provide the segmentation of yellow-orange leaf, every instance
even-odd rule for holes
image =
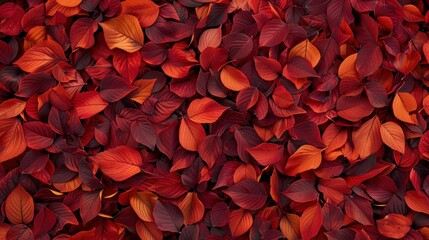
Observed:
[[[253,218],[251,213],[250,212],[243,209],[239,209],[231,212],[229,219],[229,226],[231,233],[232,237],[237,237],[242,235],[248,231],[251,227],[253,224]]]
[[[26,102],[16,98],[12,98],[14,99],[9,99],[1,103],[0,104],[0,119],[12,118],[18,115],[25,109],[26,103]]]
[[[130,198],[130,204],[137,216],[144,221],[149,222],[153,222],[153,216],[152,214],[155,203],[158,198],[156,195],[151,192],[147,191],[143,192],[135,192]]]
[[[37,72],[50,72],[52,69],[58,62],[67,60],[65,56],[64,51],[60,44],[52,40],[47,40],[38,44],[26,51],[22,57],[14,63],[23,70],[30,73]]]
[[[14,118],[4,119],[0,120],[0,162],[6,161],[19,155],[26,149],[26,141],[25,141],[23,128],[21,123],[18,119]]]
[[[220,74],[220,78],[223,85],[228,89],[235,91],[241,91],[241,90],[250,86],[250,84],[249,80],[245,74],[236,68],[229,65],[226,65],[222,70]]]
[[[356,69],[356,65],[357,53],[353,54],[352,54],[345,58],[341,64],[340,65],[338,71],[338,76],[342,79],[346,78],[350,78],[359,79],[359,77],[358,73]]]
[[[8,196],[6,200],[5,210],[6,216],[11,223],[15,224],[27,224],[31,223],[34,217],[34,203],[33,199],[29,193],[19,184],[18,184],[12,192]]]
[[[157,228],[156,224],[151,222],[146,222],[139,220],[136,223],[136,231],[139,236],[141,239],[150,240],[162,240],[163,238],[163,234],[161,230]]]
[[[319,51],[310,41],[306,39],[295,46],[290,50],[289,55],[289,59],[294,58],[292,57],[298,56],[302,57],[308,60],[313,68],[317,65],[321,58],[321,55]]]
[[[405,153],[405,137],[404,133],[402,129],[399,125],[394,122],[387,122],[383,124],[382,123],[380,130],[381,137],[383,142],[388,146],[394,150],[395,150],[401,153]]]
[[[287,214],[281,218],[279,224],[281,230],[285,238],[291,240],[295,240],[299,239],[300,235],[300,218],[298,215],[292,214]]]
[[[198,222],[203,218],[204,214],[204,206],[202,202],[199,199],[196,193],[190,192],[188,192],[186,196],[179,205],[184,217],[184,224],[187,225],[191,225]]]
[[[138,20],[135,16],[129,15],[121,15],[100,24],[103,29],[104,33],[105,40],[107,44],[110,49],[118,48],[131,53],[139,50],[143,46],[144,42],[144,37],[143,32]]]
[[[132,84],[138,88],[130,94],[130,99],[138,103],[143,104],[150,95],[152,92],[152,90],[156,81],[156,79],[140,79],[142,80],[137,80]]]
[[[417,103],[416,100],[412,94],[405,92],[398,92],[395,96],[393,102],[392,107],[394,115],[396,118],[404,122],[413,124],[417,124],[417,121],[416,114],[410,112],[416,111],[417,107]]]
[[[198,151],[198,146],[204,139],[206,135],[204,129],[200,123],[196,123],[187,118],[182,118],[181,123],[179,129],[179,141],[182,147],[187,150],[190,151]]]
[[[210,98],[204,97],[205,98],[197,99],[193,100],[190,104],[187,111],[189,119],[197,123],[212,123],[216,122],[219,118],[228,108],[228,107],[223,106],[218,103]]]
[[[308,170],[315,169],[321,164],[322,158],[322,150],[310,145],[302,145],[296,152],[291,155],[287,161],[285,168],[285,174],[291,176],[295,176],[298,174]]]
[[[380,132],[381,124],[378,116],[374,116],[373,118],[368,120],[368,121],[361,125],[361,127],[352,133],[352,137],[355,147],[359,153],[360,157],[363,159],[367,157],[372,154],[376,153],[382,145],[382,141]]]
[[[58,4],[59,4],[66,7],[75,7],[79,5],[82,1],[83,0],[56,0]]]

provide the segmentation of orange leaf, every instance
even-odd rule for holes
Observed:
[[[279,224],[281,230],[285,238],[291,240],[295,240],[299,239],[300,235],[300,218],[298,215],[292,214],[286,214],[280,219],[280,223]]]
[[[321,155],[322,150],[310,145],[303,145],[294,153],[290,156],[286,163],[285,170],[285,174],[289,176],[295,176],[298,174],[308,170],[315,169],[321,164],[322,158],[322,153]]]
[[[429,198],[425,195],[424,194],[420,195],[416,190],[409,190],[411,191],[407,191],[405,197],[405,201],[408,207],[412,210],[416,212],[420,212],[422,213],[429,214]]]
[[[406,236],[410,229],[410,227],[412,223],[408,218],[402,215],[398,214],[388,214],[382,219],[377,220],[377,226],[380,233],[386,237],[391,238],[397,239],[401,239]]]
[[[280,144],[268,143],[263,143],[251,148],[247,148],[247,150],[254,159],[260,164],[264,166],[275,164],[281,160],[283,156],[284,148],[284,146]]]
[[[135,192],[130,198],[130,204],[137,216],[144,221],[148,222],[152,222],[154,221],[152,213],[153,213],[154,206],[158,197],[154,194],[152,192],[146,191],[144,192]]]
[[[151,222],[146,222],[139,220],[136,223],[136,231],[139,236],[141,239],[150,240],[162,240],[163,238],[163,234],[161,230],[157,228],[156,224]]]
[[[56,0],[57,3],[63,6],[68,7],[75,7],[79,5],[82,1],[83,0]]]
[[[302,239],[303,240],[309,240],[316,236],[320,229],[322,224],[322,211],[320,206],[317,202],[315,205],[305,209],[300,219],[300,228]]]
[[[368,120],[368,121],[361,125],[361,127],[352,133],[352,137],[355,147],[359,153],[360,157],[363,159],[376,152],[377,152],[382,145],[382,141],[380,132],[381,124],[378,116],[374,116],[373,118]]]
[[[345,58],[341,63],[338,70],[338,76],[342,79],[348,78],[359,79],[359,77],[358,73],[356,69],[356,65],[357,53],[353,54],[352,54]]]
[[[294,57],[299,56],[308,60],[313,68],[317,65],[321,58],[321,55],[319,51],[308,39],[305,40],[299,43],[290,50],[288,57],[290,59]]]
[[[191,121],[198,123],[212,123],[216,122],[219,118],[228,108],[228,107],[223,106],[218,103],[210,98],[204,97],[205,98],[197,99],[193,100],[190,104],[187,110],[188,116]]]
[[[417,121],[416,114],[411,114],[411,112],[416,111],[417,107],[417,103],[416,100],[412,94],[405,92],[399,92],[395,95],[392,106],[393,112],[396,118],[404,122],[413,124],[417,124]]]
[[[143,104],[150,95],[151,95],[152,91],[153,88],[156,82],[156,79],[140,79],[142,80],[137,80],[132,84],[137,87],[138,87],[135,91],[130,94],[130,99],[138,103]]]
[[[90,91],[86,92],[79,93],[74,97],[73,101],[73,105],[80,119],[84,119],[89,118],[102,111],[106,108],[108,104],[101,96],[99,92],[93,91]]]
[[[50,72],[55,65],[59,62],[63,61],[67,61],[65,56],[64,51],[60,44],[52,40],[46,40],[34,46],[24,53],[22,57],[14,63],[23,70],[30,73],[37,72]]]
[[[187,118],[183,117],[185,118],[182,118],[181,123],[179,129],[179,141],[182,147],[189,151],[197,151],[199,143],[201,143],[204,139],[206,135],[204,129],[200,123],[196,123]]]
[[[144,36],[140,25],[138,20],[135,16],[129,15],[120,15],[120,16],[110,19],[107,21],[100,24],[103,29],[105,39],[107,44],[110,49],[118,48],[131,53],[139,50],[143,46],[144,42]]]
[[[25,141],[23,128],[20,121],[15,118],[4,119],[0,120],[0,162],[6,161],[19,155],[26,149],[26,141]]]
[[[128,0],[121,2],[122,14],[129,14],[135,16],[138,20],[142,28],[145,28],[150,26],[155,22],[158,17],[159,13],[159,6],[154,3],[153,1],[149,0]]]
[[[179,207],[183,214],[184,218],[184,224],[187,225],[191,225],[200,221],[201,221],[204,215],[204,206],[202,202],[198,199],[197,193],[189,192],[188,192],[185,198],[179,203]]]
[[[245,74],[241,71],[229,65],[227,65],[222,68],[220,75],[220,78],[223,85],[228,89],[235,91],[240,91],[250,86],[250,84],[249,80]]]
[[[410,72],[416,67],[419,62],[421,58],[420,53],[417,51],[409,51],[411,52],[404,53],[400,53],[396,56],[394,61],[393,62],[394,67],[399,71],[404,74],[408,74]]]
[[[231,212],[229,219],[229,226],[231,233],[232,237],[237,237],[242,235],[248,231],[251,227],[253,224],[253,218],[251,213],[250,212],[243,209],[239,209]]]
[[[26,102],[16,98],[12,98],[14,99],[9,99],[0,103],[0,120],[3,119],[16,117],[17,115],[21,114],[24,109],[25,109],[26,103]]]
[[[405,153],[405,137],[404,133],[402,129],[399,125],[394,122],[387,122],[383,124],[382,123],[380,130],[381,137],[383,142],[394,150],[395,150],[403,154]]]
[[[31,223],[34,217],[34,203],[33,199],[29,193],[19,184],[18,184],[12,192],[8,196],[5,203],[5,210],[6,216],[11,223],[15,224],[27,224]]]
[[[244,165],[240,165],[235,171],[233,177],[234,183],[238,183],[247,179],[248,179],[252,180],[256,182],[257,180],[257,174],[254,167],[252,165],[248,164],[242,164]]]
[[[139,152],[133,148],[126,146],[120,146],[115,148],[109,149],[94,156],[89,158],[98,165],[103,173],[111,178],[116,181],[123,181],[141,172],[140,166],[142,163],[142,158]]]

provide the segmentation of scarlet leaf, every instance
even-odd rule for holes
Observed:
[[[317,203],[312,206],[304,210],[303,214],[301,215],[300,222],[300,227],[301,235],[303,240],[309,240],[316,236],[320,229],[322,225],[322,211],[320,205]]]
[[[272,47],[281,43],[286,37],[289,31],[288,32],[287,24],[279,19],[273,19],[265,23],[265,24],[262,28],[259,41],[260,45],[263,46]]]
[[[280,161],[283,156],[284,149],[283,145],[281,145],[270,143],[262,143],[252,148],[248,148],[247,150],[258,163],[264,166],[275,164]]]
[[[377,226],[380,233],[388,238],[401,239],[408,233],[410,229],[411,221],[406,217],[402,215],[398,214],[387,214],[383,219],[377,220]]]
[[[127,83],[132,83],[135,79],[138,74],[141,63],[141,57],[139,52],[129,53],[126,52],[121,50],[116,50],[115,52],[114,50],[113,61],[113,65],[123,78],[129,82]]]
[[[96,155],[90,158],[95,163],[99,166],[102,172],[111,178],[116,181],[123,181],[137,174],[141,171],[140,166],[142,163],[142,158],[139,152],[132,148],[125,146],[120,146],[115,148],[107,150]]]
[[[150,26],[155,22],[158,17],[159,11],[159,6],[154,3],[153,1],[149,0],[128,0],[121,2],[122,13],[125,14],[129,14],[135,16],[138,20],[141,26],[142,27],[146,27]]]
[[[229,195],[236,204],[244,209],[255,210],[259,209],[264,206],[267,198],[266,192],[263,186],[256,182],[251,180],[245,180],[236,184],[223,191]]]
[[[24,55],[15,62],[16,65],[25,71],[30,73],[37,72],[50,72],[57,63],[62,61],[66,61],[66,59],[63,48],[56,42],[52,40],[46,40],[34,46],[24,53]]]
[[[29,193],[19,184],[18,184],[12,192],[8,196],[6,200],[5,210],[6,216],[11,223],[15,224],[27,224],[31,223],[34,217],[34,203],[33,199]]]
[[[130,53],[137,51],[141,48],[144,42],[144,38],[143,33],[138,20],[135,16],[125,14],[109,20],[100,24],[103,29],[105,39],[107,44],[110,49],[118,48]]]
[[[308,170],[315,169],[321,164],[322,158],[321,154],[322,150],[310,145],[302,145],[296,152],[291,155],[287,161],[285,168],[285,174],[290,176],[294,176],[298,174]]]
[[[250,212],[247,211],[243,209],[240,209],[232,211],[229,217],[229,227],[231,231],[231,235],[234,237],[237,237],[242,235],[248,231],[251,227],[253,224],[253,218]]]
[[[194,122],[199,123],[212,123],[216,122],[219,118],[219,117],[229,108],[221,105],[209,98],[202,98],[200,99],[196,99],[191,102],[189,106],[187,111],[189,119]]]
[[[284,196],[285,195],[293,201],[302,203],[316,200],[319,194],[317,192],[314,186],[315,182],[310,180],[304,179],[300,179],[289,186],[286,191],[283,192]]]
[[[191,67],[197,64],[197,61],[193,52],[189,51],[184,51],[181,49],[174,48],[169,50],[167,58],[161,66],[162,70],[169,76],[175,78],[182,78],[187,76]]]
[[[206,162],[209,168],[212,168],[215,164],[218,161],[222,158],[223,152],[223,144],[222,140],[219,136],[213,135],[209,135],[199,144],[198,148],[198,152],[202,160]]]
[[[404,74],[408,74],[410,72],[416,67],[421,58],[420,54],[416,51],[411,51],[407,53],[400,53],[397,55],[393,64],[397,70]]]
[[[78,93],[73,99],[73,105],[76,111],[79,118],[82,119],[89,118],[102,111],[107,107],[108,103],[101,97],[100,93],[99,93],[95,91],[87,91],[89,92]]]
[[[356,63],[356,69],[358,73],[361,78],[368,76],[372,74],[376,71],[378,70],[382,63],[383,59],[382,53],[380,49],[377,45],[373,44],[368,44],[363,47],[362,47],[357,56]]]
[[[217,48],[221,43],[222,39],[222,33],[221,28],[216,28],[212,29],[208,29],[203,32],[200,37],[198,44],[198,49],[201,53],[202,52],[207,48],[209,47],[213,48]]]
[[[198,151],[198,147],[199,143],[203,141],[206,135],[204,129],[200,123],[196,123],[187,118],[182,118],[179,130],[179,141],[182,147],[190,151]]]
[[[76,20],[71,27],[70,34],[70,39],[72,47],[74,50],[78,48],[88,49],[92,47],[93,46],[95,42],[94,33],[97,31],[98,27],[97,22],[90,18],[81,18],[77,20]]]
[[[22,126],[19,120],[15,118],[4,119],[0,120],[0,162],[6,161],[19,155],[25,151],[26,147],[26,143],[24,135],[24,131]]]
[[[32,122],[28,122],[23,125],[24,129],[25,138],[27,143],[27,147],[38,150],[46,148],[50,146],[54,141],[55,135],[56,135],[54,131],[49,127],[49,125],[38,121],[34,121]]]
[[[270,81],[277,79],[278,76],[281,71],[281,66],[279,62],[274,59],[264,57],[260,56],[258,56],[254,58],[254,59],[256,71],[258,72],[259,76],[265,80]]]
[[[123,98],[130,93],[136,88],[130,85],[129,85],[128,81],[116,76],[113,76],[105,78],[100,82],[100,94],[101,98],[108,102],[116,102]]]
[[[0,120],[3,119],[12,118],[22,113],[22,112],[25,108],[26,104],[26,102],[16,98],[12,98],[12,99],[7,100],[0,103]]]

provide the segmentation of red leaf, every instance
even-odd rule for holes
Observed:
[[[371,205],[371,203],[367,199],[357,196],[353,196],[353,198],[351,197],[345,197],[345,213],[351,218],[364,225],[374,225],[373,212]]]
[[[0,120],[0,162],[2,162],[16,157],[25,151],[26,145],[25,137],[23,128],[19,120],[15,118],[4,119]]]
[[[233,59],[241,59],[245,58],[252,52],[253,48],[253,39],[245,34],[241,33],[230,33],[222,38],[222,41],[224,46],[226,50],[228,50],[230,58]]]
[[[281,160],[283,156],[284,148],[284,147],[285,146],[276,144],[270,143],[263,143],[251,148],[247,148],[247,150],[254,159],[261,165],[266,166],[275,164]]]
[[[141,26],[142,27],[146,27],[150,26],[155,22],[158,17],[159,11],[159,6],[154,3],[153,1],[149,0],[142,0],[144,1],[136,0],[126,0],[128,1],[121,2],[122,13],[127,14],[133,15],[137,17]]]
[[[204,129],[200,123],[196,123],[187,118],[182,118],[180,125],[179,132],[179,141],[182,147],[190,151],[198,151],[198,145],[203,141],[206,136]]]
[[[255,66],[256,70],[261,78],[265,80],[270,81],[277,79],[279,74],[282,70],[280,63],[274,59],[264,57],[260,56],[258,56],[254,58]]]
[[[312,206],[305,209],[301,216],[300,221],[300,227],[301,235],[303,240],[309,240],[316,236],[320,229],[322,225],[322,211],[320,205],[317,203]]]
[[[181,49],[175,48],[173,48],[169,50],[167,58],[161,66],[161,67],[165,74],[171,77],[176,78],[182,78],[187,76],[191,67],[197,64],[198,61],[195,59],[195,55],[193,52],[189,51],[185,51]]]
[[[301,179],[297,181],[292,183],[283,193],[285,195],[293,201],[303,203],[312,201],[317,200],[318,195],[319,195],[316,190],[314,185],[315,185],[314,181],[309,180],[305,179]]]
[[[223,202],[218,202],[220,203],[216,203],[212,208],[210,214],[210,220],[211,224],[215,227],[222,227],[227,225],[229,221],[230,212],[228,206]]]
[[[59,62],[66,61],[66,59],[63,48],[56,42],[52,40],[46,40],[36,45],[25,52],[23,56],[14,63],[23,70],[30,73],[37,72],[51,72],[53,67]]]
[[[127,146],[120,146],[115,148],[107,150],[89,158],[93,161],[98,165],[103,173],[111,178],[116,181],[123,181],[141,172],[140,166],[142,163],[142,158],[139,152],[136,150]]]
[[[399,71],[404,74],[407,74],[413,70],[417,65],[421,58],[420,54],[416,51],[411,51],[407,53],[399,53],[396,57],[393,63],[394,67]]]
[[[49,125],[38,121],[34,121],[32,122],[28,122],[23,125],[25,137],[27,144],[28,147],[36,150],[40,150],[49,147],[54,141],[56,135],[54,131],[49,127]]]
[[[82,119],[89,118],[104,110],[107,106],[109,104],[105,101],[104,101],[99,92],[94,91],[87,91],[89,92],[85,92],[77,94],[73,99],[73,105],[76,111],[79,118]]]
[[[53,228],[57,220],[57,218],[55,214],[52,210],[45,207],[43,207],[38,213],[35,217],[34,222],[34,235],[36,236],[40,236],[46,233]]]
[[[113,54],[113,65],[120,75],[131,84],[134,81],[138,74],[141,63],[141,56],[139,52],[130,53],[120,50],[115,50]]]
[[[208,167],[211,168],[215,165],[215,163],[221,159],[222,159],[223,153],[223,144],[222,140],[219,136],[213,135],[208,135],[208,136],[204,138],[204,139],[198,147],[198,152],[203,161],[207,163]]]
[[[263,26],[263,27],[261,31],[259,40],[260,46],[272,47],[279,44],[284,41],[289,31],[288,30],[287,24],[279,19],[273,19],[269,21]]]
[[[367,44],[362,47],[358,53],[356,61],[356,69],[360,77],[363,78],[368,76],[372,74],[376,71],[378,70],[382,63],[383,59],[382,53],[379,47],[375,44]]]
[[[21,6],[15,3],[11,2],[6,2],[0,6],[0,32],[7,35],[14,36],[18,35],[22,32],[21,24],[20,24],[25,12]]]
[[[100,83],[100,95],[105,101],[110,102],[117,102],[136,89],[136,88],[132,86],[125,80],[119,77],[115,76],[111,76],[111,77],[104,78]]]
[[[245,233],[252,227],[253,223],[253,218],[251,213],[250,212],[243,209],[240,209],[232,211],[229,217],[229,226],[231,233],[232,237],[237,237],[242,235]]]
[[[231,197],[235,204],[245,209],[254,210],[259,209],[264,206],[266,201],[267,197],[266,191],[262,185],[254,181],[250,180],[244,180],[228,188],[224,192]]]
[[[93,46],[95,42],[94,33],[97,31],[98,27],[97,22],[90,18],[80,18],[75,21],[71,27],[70,34],[70,38],[72,49],[75,50],[78,48],[88,49],[92,47]]]
[[[403,239],[407,234],[410,230],[410,227],[412,223],[408,218],[402,215],[398,214],[388,214],[382,219],[376,220],[377,224],[378,230],[381,234],[389,238],[399,239]]]
[[[154,207],[153,217],[158,228],[163,231],[175,232],[179,232],[184,222],[184,219],[182,214],[179,208],[171,203],[165,202],[164,203],[157,200]]]
[[[99,214],[102,206],[101,203],[101,199],[103,191],[97,190],[99,191],[88,192],[83,194],[83,195],[80,199],[80,215],[82,219],[83,224],[85,225]]]
[[[228,108],[219,104],[213,100],[209,98],[202,98],[200,99],[196,99],[194,100],[190,103],[187,111],[189,119],[194,122],[199,123],[212,123],[216,122],[219,118]]]

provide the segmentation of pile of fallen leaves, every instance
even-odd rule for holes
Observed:
[[[428,2],[421,0],[164,0],[27,0],[3,1],[0,8],[0,239],[15,240],[83,239],[104,240],[133,239],[177,239],[190,240],[209,239],[325,239],[329,240],[398,239],[418,240],[429,239],[429,133],[427,129],[429,109],[429,25]]]

